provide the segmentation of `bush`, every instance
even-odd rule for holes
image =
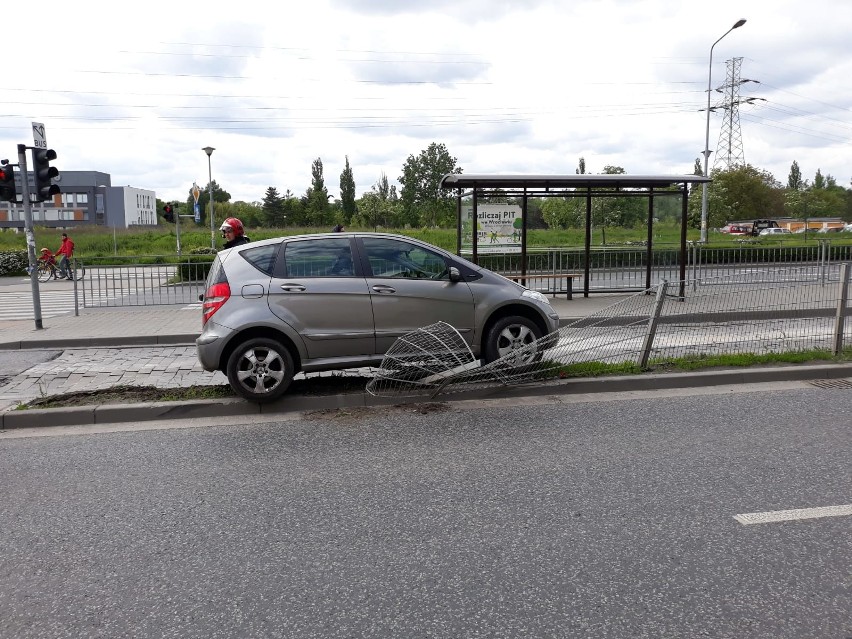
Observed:
[[[181,282],[202,282],[206,280],[214,259],[213,255],[208,257],[204,256],[197,257],[179,264],[177,276]]]
[[[21,250],[16,251],[10,251],[0,252],[0,276],[26,275],[28,266],[29,265],[27,251]]]

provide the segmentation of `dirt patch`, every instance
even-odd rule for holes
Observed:
[[[196,386],[172,388],[161,388],[149,386],[118,386],[106,389],[71,393],[41,397],[22,405],[23,408],[55,408],[107,404],[118,404],[196,400],[228,398],[238,397],[228,385],[216,386]],[[316,396],[333,395],[344,393],[363,392],[370,378],[355,376],[340,376],[316,377],[293,381],[286,395]]]

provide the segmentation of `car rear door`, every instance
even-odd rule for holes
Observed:
[[[371,298],[366,281],[352,254],[351,235],[340,237],[319,236],[315,238],[301,238],[284,241],[283,258],[279,257],[270,283],[269,306],[273,313],[291,326],[302,336],[308,355],[312,359],[375,354],[374,325]]]
[[[468,283],[450,281],[448,268],[451,262],[442,254],[417,244],[390,237],[373,237],[365,236],[358,239],[359,249],[363,252],[367,283],[372,301],[377,353],[385,353],[398,337],[432,323],[443,321],[455,327],[469,344],[474,339],[475,311],[473,296]]]

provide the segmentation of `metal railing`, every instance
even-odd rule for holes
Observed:
[[[75,260],[86,271],[77,285],[77,301],[74,308],[166,305],[197,303],[204,290],[204,284],[213,256],[178,257],[174,256],[147,256],[122,260],[115,258]],[[800,277],[802,282],[816,281],[823,284],[837,281],[839,263],[852,261],[852,244],[831,244],[831,240],[819,240],[811,246],[762,246],[744,245],[740,247],[710,248],[697,244],[688,246],[686,281],[694,290],[699,286],[708,285],[720,278],[739,278],[746,283],[756,277],[769,278],[770,267],[796,266],[783,277]],[[589,293],[645,291],[649,254],[643,246],[597,247],[589,255]],[[577,274],[572,287],[575,295],[585,288],[585,252],[580,248],[530,250],[526,256],[527,286],[553,292],[565,292],[556,288],[556,279],[535,279],[535,275]],[[651,285],[680,280],[680,249],[670,246],[655,248],[651,254]],[[496,272],[516,274],[521,272],[521,254],[485,254],[478,257],[479,264]]]
[[[800,271],[802,277],[815,278],[822,282],[836,281],[838,276],[838,264],[852,260],[852,245],[842,244],[832,245],[830,240],[819,240],[810,246],[756,246],[748,242],[736,247],[710,248],[693,242],[687,247],[686,262],[686,280],[696,286],[701,282],[723,277],[740,276],[747,278],[757,271],[779,266],[803,266],[814,267],[809,271]],[[590,293],[617,292],[637,292],[645,289],[648,264],[648,251],[640,247],[597,247],[592,250],[589,257],[589,277],[588,286]],[[574,293],[585,288],[585,251],[580,248],[552,249],[528,251],[525,270],[535,286],[535,274],[548,275],[571,273],[582,275],[574,280]],[[671,246],[654,248],[651,254],[651,286],[666,281],[680,281],[680,248]],[[521,254],[487,254],[478,256],[478,264],[496,272],[517,274],[521,272]]]
[[[168,305],[197,303],[204,290],[205,281],[212,261],[187,259],[156,263],[153,262],[169,258],[153,257],[150,263],[126,261],[122,263],[115,258],[100,260],[89,259],[85,260],[75,259],[76,268],[82,270],[82,276],[75,284],[75,313],[80,308]]]
[[[368,389],[372,394],[387,396],[433,394],[456,391],[473,386],[513,385],[569,376],[584,376],[594,371],[633,372],[680,361],[698,361],[722,355],[749,354],[756,356],[784,353],[812,353],[818,351],[839,355],[852,344],[852,310],[849,306],[850,263],[839,264],[837,281],[825,284],[810,277],[813,267],[781,268],[745,283],[735,276],[705,280],[694,292],[690,287],[664,281],[650,289],[625,298],[493,362],[481,365],[454,330],[444,323],[430,325],[400,338],[389,350]]]

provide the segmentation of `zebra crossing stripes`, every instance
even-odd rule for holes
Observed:
[[[7,292],[0,292],[0,321],[7,321],[33,319],[34,315],[32,291]],[[74,312],[74,291],[50,291],[40,290],[40,299],[41,313],[43,318],[54,317]]]

